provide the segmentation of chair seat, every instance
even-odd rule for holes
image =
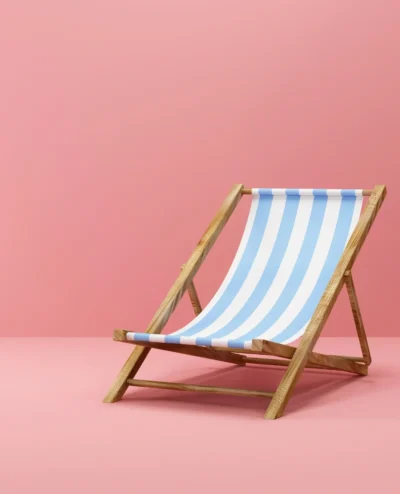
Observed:
[[[197,317],[183,328],[169,335],[132,333],[127,335],[131,341],[139,341],[251,349],[253,339],[261,339],[286,344],[296,340],[303,334],[333,273],[359,217],[362,204],[362,190],[282,189],[252,189],[252,203],[243,236],[236,255],[225,279],[212,300]]]

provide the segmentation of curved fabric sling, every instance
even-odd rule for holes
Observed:
[[[372,361],[351,270],[386,195],[386,186],[375,186],[373,190],[319,189],[246,189],[240,184],[234,186],[193,252],[144,333],[121,330],[114,330],[114,340],[134,344],[135,348],[123,367],[104,400],[108,403],[119,401],[130,386],[273,398],[265,414],[265,418],[274,419],[282,415],[298,380],[305,367],[343,371],[365,376]],[[152,348],[241,365],[252,364],[272,365],[287,368],[275,392],[135,379],[136,374]],[[194,277],[241,198],[246,195],[251,195],[251,205],[245,229],[236,255],[224,280],[209,304],[202,310],[193,281]],[[354,357],[322,354],[312,351],[343,286],[346,286],[362,354]],[[189,294],[196,316],[192,321],[179,330],[167,335],[160,334],[186,290]],[[370,196],[362,212],[363,196]],[[299,339],[297,347],[288,344]]]
[[[304,332],[338,262],[348,240],[359,218],[362,204],[362,190],[282,189],[252,189],[252,202],[247,222],[240,245],[231,267],[220,288],[207,306],[194,320],[178,331],[168,335],[127,332],[126,338],[131,341],[138,341],[252,349],[252,339],[265,339],[273,342],[288,343],[298,339]]]

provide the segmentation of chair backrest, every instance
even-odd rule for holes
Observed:
[[[362,205],[362,190],[312,189],[252,189],[252,202],[245,230],[237,253],[225,279],[214,297],[200,315],[178,332],[182,337],[196,335],[199,343],[209,344],[209,340],[220,341],[222,346],[239,347],[251,347],[251,339],[262,338],[282,343],[289,343],[302,335],[331,277],[349,238],[359,218]]]

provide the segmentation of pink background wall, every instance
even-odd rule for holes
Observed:
[[[0,331],[2,335],[111,336],[114,327],[143,331],[231,185],[240,181],[247,186],[282,187],[371,187],[377,183],[387,183],[390,194],[355,267],[355,277],[367,327],[371,335],[399,335],[396,319],[399,269],[400,111],[400,2],[390,1],[283,0],[272,2],[262,0],[140,1],[69,0],[64,2],[19,0],[0,3],[0,222],[1,226],[0,287]],[[247,200],[243,200],[236,218],[232,220],[198,276],[198,289],[203,303],[209,299],[231,261],[245,217]],[[355,335],[347,300],[343,296],[324,334]],[[191,317],[190,304],[186,298],[168,326],[171,330]]]

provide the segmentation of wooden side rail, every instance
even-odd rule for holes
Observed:
[[[242,349],[236,349],[232,351],[228,348],[224,349],[180,344],[163,343],[132,341],[126,339],[127,330],[114,330],[114,340],[133,344],[147,348],[152,348],[211,359],[242,365],[249,363],[258,363],[266,365],[266,359],[261,358],[257,359],[244,356],[238,353]],[[368,366],[356,361],[363,359],[356,357],[341,357],[313,352],[310,355],[306,366],[312,368],[338,370],[363,375],[368,374]],[[295,353],[296,348],[288,345],[284,345],[263,340],[253,340],[254,353],[260,355],[270,355],[285,359],[291,359]],[[269,365],[289,366],[291,360],[281,361],[269,359]]]
[[[310,352],[307,359],[307,364],[313,364],[322,367],[365,375],[368,373],[368,366],[363,363],[359,363],[354,360],[358,358],[350,358],[322,354],[315,352]],[[267,355],[272,355],[288,359],[292,359],[297,349],[296,347],[285,345],[264,340],[253,340],[253,349],[258,350]],[[363,360],[361,357],[359,360]]]

